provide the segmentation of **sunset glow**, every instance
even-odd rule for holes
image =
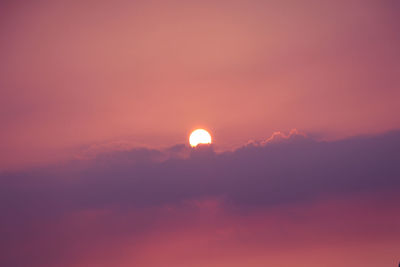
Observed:
[[[0,267],[309,267],[400,267],[400,115],[400,0],[305,0],[205,0],[132,0],[28,1],[2,0],[0,7]]]
[[[193,131],[190,136],[189,138],[189,142],[192,147],[196,147],[199,144],[211,144],[212,140],[211,136],[206,130],[202,129],[198,129],[194,131]]]

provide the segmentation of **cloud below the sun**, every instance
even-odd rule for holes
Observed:
[[[322,196],[384,190],[391,190],[400,185],[398,178],[400,174],[398,152],[400,148],[400,132],[391,132],[381,136],[357,137],[334,142],[317,141],[294,130],[287,135],[276,133],[264,141],[251,142],[233,151],[216,153],[211,146],[202,146],[196,149],[192,149],[184,145],[178,145],[162,150],[143,148],[136,148],[125,150],[112,150],[98,154],[93,158],[73,161],[67,164],[50,166],[47,168],[17,173],[2,174],[4,196],[9,194],[11,203],[14,198],[11,192],[20,192],[22,184],[28,189],[24,196],[26,200],[32,198],[31,204],[36,203],[35,194],[40,192],[40,199],[64,202],[63,195],[74,194],[74,200],[68,200],[69,205],[80,207],[81,201],[93,208],[109,204],[127,206],[156,205],[180,202],[189,199],[210,196],[223,196],[237,205],[271,205],[283,202],[293,202],[316,199]]]
[[[377,136],[365,136],[330,142],[317,140],[295,131],[288,134],[276,133],[265,141],[251,142],[233,151],[216,153],[211,146],[201,146],[195,149],[179,144],[164,150],[141,148],[108,150],[91,157],[45,168],[1,174],[0,207],[2,218],[0,224],[4,237],[0,243],[0,248],[6,252],[3,261],[9,265],[51,266],[61,261],[68,267],[98,261],[98,266],[120,265],[180,266],[182,252],[192,256],[195,262],[185,261],[185,266],[195,266],[199,262],[227,266],[243,265],[255,253],[261,257],[266,251],[285,251],[293,245],[311,249],[326,238],[341,246],[348,241],[339,239],[344,235],[367,245],[378,238],[388,252],[400,233],[396,227],[399,218],[394,211],[400,203],[398,192],[400,188],[400,132],[391,132]],[[242,258],[233,257],[221,263],[218,258],[208,259],[209,248],[224,254],[240,254]],[[264,264],[274,264],[280,257],[272,255],[257,262]],[[319,236],[312,241],[298,241],[308,239],[310,229]],[[333,244],[325,244],[323,253],[329,253]],[[159,263],[152,256],[156,252],[163,260]],[[52,250],[52,256],[42,252]],[[93,255],[103,255],[95,261]],[[129,257],[120,253],[128,251]],[[105,244],[114,244],[112,249]]]

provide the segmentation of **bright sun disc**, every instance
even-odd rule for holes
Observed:
[[[194,131],[193,131],[190,136],[189,138],[189,142],[192,147],[196,147],[199,144],[211,144],[211,136],[206,130],[202,129],[198,129]]]

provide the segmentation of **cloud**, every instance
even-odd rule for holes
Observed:
[[[374,239],[357,234],[357,229],[381,239],[390,249],[392,237],[400,235],[394,228],[399,219],[392,211],[400,202],[397,195],[400,188],[400,132],[392,132],[377,136],[363,136],[332,142],[318,141],[292,130],[288,135],[276,133],[265,141],[248,144],[233,151],[216,153],[211,145],[192,149],[180,144],[164,150],[138,148],[125,150],[107,151],[92,158],[46,168],[1,174],[0,207],[2,218],[0,224],[3,234],[0,245],[7,253],[2,260],[10,266],[23,265],[27,259],[31,260],[30,266],[50,266],[60,261],[66,266],[82,266],[96,262],[94,254],[103,253],[108,257],[99,259],[99,266],[108,266],[116,263],[116,256],[121,261],[121,249],[134,250],[129,261],[142,266],[178,266],[184,262],[189,266],[198,266],[180,258],[177,251],[167,246],[168,240],[190,254],[186,247],[193,245],[202,253],[192,256],[203,262],[208,241],[221,253],[231,253],[245,244],[240,239],[248,240],[248,247],[259,253],[263,247],[270,250],[275,248],[287,249],[290,244],[301,244],[296,240],[273,231],[287,231],[295,236],[306,238],[310,227],[323,236],[316,241],[336,235],[342,236],[345,232],[357,240],[364,238],[369,242]],[[148,253],[155,246],[168,264],[152,261]],[[172,251],[176,258],[169,258],[162,250]],[[71,259],[63,255],[63,250],[74,255]],[[105,244],[116,244],[115,250]],[[50,256],[42,252],[50,249]],[[80,248],[85,251],[84,255],[79,253]],[[274,240],[274,246],[266,240]],[[310,241],[307,246],[316,245]],[[245,255],[252,255],[247,249]],[[345,227],[340,220],[347,222]],[[227,248],[222,250],[221,243]],[[264,259],[263,263],[272,262]]]
[[[40,193],[42,200],[62,201],[62,195],[74,193],[75,197],[70,203],[78,207],[83,202],[95,208],[108,204],[134,206],[182,202],[188,199],[209,196],[225,196],[228,200],[240,205],[271,205],[283,202],[294,202],[317,198],[331,194],[350,194],[356,192],[383,190],[390,190],[400,185],[400,171],[398,153],[400,145],[400,132],[392,132],[381,136],[359,137],[333,142],[320,142],[293,131],[287,136],[280,133],[275,133],[265,141],[249,144],[230,152],[215,153],[212,146],[207,146],[191,149],[183,145],[177,145],[164,150],[138,148],[122,151],[110,151],[99,154],[93,159],[72,162],[68,164],[18,173],[2,174],[3,188],[3,195],[10,195],[10,202],[14,198],[11,192],[19,193],[24,186],[25,190],[24,199],[32,198],[31,203],[35,203],[35,193]]]

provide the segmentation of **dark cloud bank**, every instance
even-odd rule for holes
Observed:
[[[253,142],[234,151],[216,154],[211,147],[206,146],[191,150],[182,144],[163,151],[142,148],[101,154],[94,159],[43,169],[1,175],[2,186],[3,210],[25,210],[27,205],[33,208],[39,208],[43,205],[52,205],[57,209],[94,208],[112,204],[124,207],[168,204],[201,197],[222,196],[236,205],[272,205],[286,202],[310,200],[330,194],[343,194],[387,190],[398,190],[400,183],[400,132],[392,132],[384,135],[371,137],[359,137],[333,142],[321,142],[299,135],[294,135],[264,144]],[[175,156],[188,154],[188,156]]]
[[[112,236],[118,232],[120,228],[132,235],[143,233],[148,228],[153,209],[170,206],[178,206],[188,201],[206,199],[222,199],[226,207],[242,214],[252,210],[261,210],[283,205],[298,205],[304,203],[315,203],[324,199],[339,198],[362,195],[364,199],[377,198],[396,206],[400,203],[400,199],[397,195],[400,189],[400,131],[396,131],[376,136],[356,137],[344,140],[329,142],[319,141],[294,133],[286,138],[278,135],[264,143],[253,142],[231,152],[215,153],[211,147],[205,146],[193,150],[181,144],[163,151],[142,148],[123,151],[104,153],[91,160],[81,160],[62,165],[27,171],[1,174],[0,201],[2,238],[0,244],[4,253],[1,261],[10,266],[23,266],[26,259],[30,260],[30,266],[44,266],[57,262],[64,257],[62,253],[66,248],[69,225],[55,232],[64,245],[51,255],[34,250],[37,241],[41,249],[52,247],[51,243],[44,233],[51,233],[64,219],[66,214],[73,214],[81,211],[106,209],[118,214],[117,219],[103,221],[108,237]],[[122,215],[139,210],[129,227],[122,227]],[[74,232],[75,238],[79,240],[79,233]],[[31,247],[23,248],[28,242]],[[34,256],[43,253],[39,259]]]

